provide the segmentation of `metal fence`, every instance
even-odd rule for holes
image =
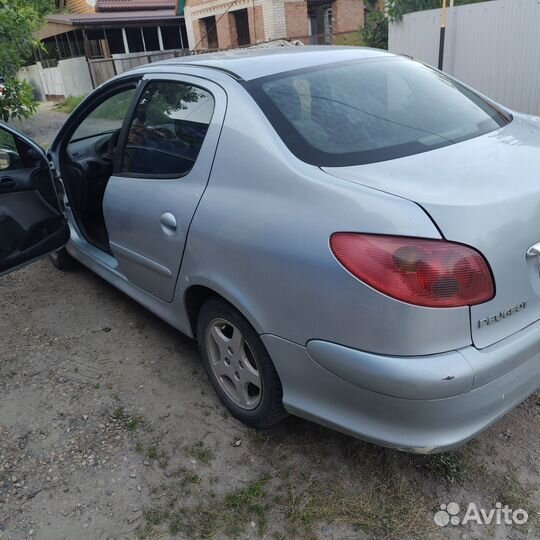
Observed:
[[[475,88],[489,97],[516,111],[540,115],[540,0],[493,0],[447,9],[447,17],[443,70]],[[389,51],[409,55],[430,65],[437,67],[439,44],[439,31],[441,20],[441,9],[406,14],[402,21],[391,23],[389,29]]]
[[[182,56],[189,54],[189,49],[179,49],[175,50],[160,51],[137,54],[115,54],[112,58],[92,59],[87,60],[94,88],[118,74],[142,65]]]
[[[170,50],[139,53],[114,54],[109,58],[90,58],[80,57],[61,60],[48,60],[29,66],[25,66],[19,73],[19,78],[26,80],[34,87],[36,95],[41,99],[48,99],[84,95],[116,75],[145,64],[190,55],[197,55],[228,49],[218,49],[214,50],[204,49],[191,50],[187,49]],[[287,40],[275,40],[257,44],[256,47],[279,46],[281,41],[283,46],[310,44],[363,45],[362,31],[351,32],[331,33],[294,37]],[[238,48],[248,48],[254,45],[247,45]]]
[[[111,58],[88,59],[88,65],[91,75],[94,87],[96,87],[116,75],[141,65],[177,57],[196,54],[202,54],[219,51],[227,50],[229,49],[197,49],[195,50],[183,49],[178,50],[174,50],[151,52],[136,54],[131,53],[127,54],[116,54]],[[287,40],[293,43],[298,42],[306,44],[363,45],[363,40],[361,31],[326,34],[319,34],[308,36],[304,36],[294,37]],[[252,44],[240,47],[232,47],[235,48],[247,48],[252,47]],[[262,47],[266,44],[261,42],[258,46]]]

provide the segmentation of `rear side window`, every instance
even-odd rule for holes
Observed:
[[[180,177],[188,173],[194,165],[201,148],[213,114],[214,100],[210,93],[198,87],[178,82],[155,81],[149,83],[143,92],[137,105],[129,130],[123,159],[122,172],[133,175],[141,175],[151,177]]]
[[[291,151],[304,161],[320,166],[348,166],[387,160],[414,154],[449,145],[493,131],[510,121],[500,112],[474,93],[440,73],[418,63],[402,58],[391,58],[343,63],[287,73],[248,82],[246,86]]]

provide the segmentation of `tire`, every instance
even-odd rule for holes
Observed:
[[[50,254],[49,258],[52,264],[58,269],[62,271],[66,271],[74,269],[78,266],[78,262],[69,254],[65,248],[63,248],[58,251]]]
[[[282,399],[283,394],[282,387],[278,374],[258,334],[244,317],[228,303],[218,298],[211,298],[201,308],[198,319],[197,334],[199,349],[206,372],[217,394],[233,416],[250,427],[264,429],[276,424],[288,415],[283,406]]]

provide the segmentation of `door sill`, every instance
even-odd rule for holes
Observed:
[[[70,235],[71,233],[70,243],[66,246],[69,253],[70,248],[83,253],[87,256],[91,258],[94,263],[104,266],[119,276],[125,279],[118,269],[118,262],[112,254],[93,244],[84,238],[76,228],[70,222]],[[76,254],[72,254],[76,257]]]

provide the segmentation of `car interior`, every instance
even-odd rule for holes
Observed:
[[[70,202],[70,206],[87,239],[101,249],[110,252],[108,236],[103,214],[103,201],[105,190],[113,169],[112,157],[119,137],[120,130],[118,129],[113,132],[73,141],[68,146],[62,172]]]
[[[44,157],[22,139],[13,135],[4,129],[0,129],[0,273],[36,258],[63,245],[69,237],[69,229],[60,210],[60,204],[53,184],[48,165]]]
[[[127,114],[136,88],[135,84],[128,88],[124,87],[117,93],[107,99],[88,114],[74,132],[65,150],[60,155],[60,166],[64,183],[70,203],[70,207],[78,224],[87,240],[100,249],[110,254],[109,239],[103,213],[103,201],[106,187],[113,171],[113,161],[123,122]]]

